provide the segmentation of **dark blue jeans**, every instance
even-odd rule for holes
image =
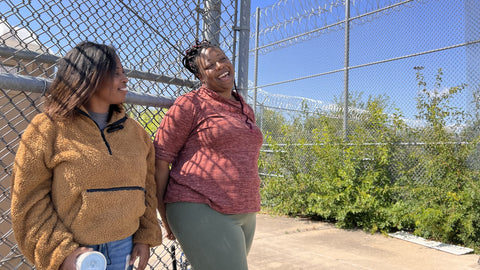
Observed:
[[[106,257],[107,265],[106,270],[121,270],[125,269],[128,270],[132,270],[134,267],[129,265],[130,254],[131,254],[133,247],[133,241],[131,236],[124,239],[110,242],[98,245],[92,245],[87,247],[91,248],[95,251],[101,252]]]

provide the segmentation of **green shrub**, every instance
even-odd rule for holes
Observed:
[[[406,126],[399,110],[389,116],[386,112],[387,105],[385,97],[370,98],[364,105],[364,113],[349,125],[352,131],[346,140],[341,134],[341,125],[332,115],[312,114],[295,118],[291,125],[283,124],[281,135],[265,136],[270,152],[262,154],[259,164],[264,173],[261,191],[264,208],[282,214],[307,216],[335,222],[340,228],[362,228],[370,232],[404,230],[426,238],[473,247],[477,250],[480,245],[480,195],[478,166],[472,166],[472,157],[478,157],[478,133],[474,136],[467,130],[478,130],[478,127],[468,126],[468,116],[462,109],[451,106],[451,100],[465,89],[465,85],[448,88],[443,94],[427,90],[423,75],[417,70],[419,93],[417,100],[418,116],[426,124],[421,129]],[[439,69],[434,89],[441,89],[442,73]],[[454,125],[467,126],[463,132],[450,129]],[[307,132],[309,136],[296,139]],[[281,138],[282,142],[278,142],[274,138]]]

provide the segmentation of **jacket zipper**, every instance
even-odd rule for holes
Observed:
[[[127,115],[122,118],[110,124],[106,125],[104,129],[102,130],[94,120],[85,112],[81,110],[79,110],[80,113],[92,120],[99,130],[100,130],[101,136],[106,146],[110,156],[112,153],[111,148],[105,136],[104,131],[106,129],[107,133],[111,133],[120,130],[124,128],[123,123],[127,120]]]

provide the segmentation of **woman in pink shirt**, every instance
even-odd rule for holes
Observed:
[[[247,255],[252,243],[255,229],[256,214],[260,209],[259,179],[257,162],[263,138],[261,131],[256,125],[253,110],[234,89],[234,67],[221,49],[207,41],[197,42],[186,53],[183,59],[183,65],[202,82],[202,86],[198,89],[177,98],[173,106],[167,112],[157,132],[154,142],[156,153],[156,172],[158,208],[169,239],[178,239],[188,259],[195,270],[234,269],[243,270],[248,269]]]

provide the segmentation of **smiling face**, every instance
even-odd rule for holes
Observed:
[[[199,72],[198,77],[206,87],[214,91],[227,98],[231,98],[231,93],[234,83],[234,77],[235,75],[233,65],[223,51],[216,47],[211,47],[204,49],[196,59]]]
[[[114,73],[112,77],[107,75],[105,79],[98,88],[90,99],[85,106],[87,110],[99,113],[103,113],[107,112],[111,104],[120,104],[124,102],[127,93],[127,89],[126,87],[128,80],[126,76],[122,65],[118,57],[116,57],[116,68]]]

